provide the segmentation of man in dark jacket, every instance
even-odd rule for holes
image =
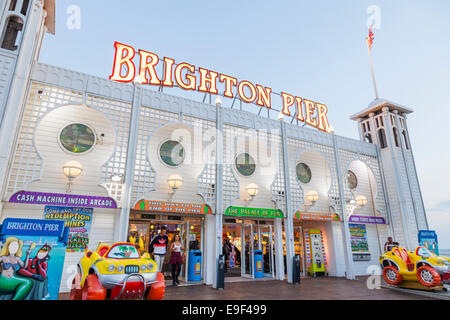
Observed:
[[[160,233],[152,240],[149,246],[149,252],[153,253],[153,257],[157,265],[157,272],[161,272],[164,261],[164,258],[167,251],[169,240],[167,234],[167,230],[166,226],[162,226],[161,229]]]

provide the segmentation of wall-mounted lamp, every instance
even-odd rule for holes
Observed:
[[[316,201],[319,199],[319,195],[317,191],[313,190],[306,192],[306,200],[310,203],[305,203],[305,208],[307,208],[307,212],[311,207],[315,205]]]
[[[356,197],[356,205],[361,208],[365,206],[367,203],[368,202],[366,197],[364,195],[360,195]]]
[[[360,195],[355,198],[348,200],[347,201],[348,204],[351,210],[351,212],[349,215],[349,217],[354,214],[357,210],[361,210],[367,203],[368,202],[367,198],[363,195]]]
[[[333,126],[330,126],[328,130],[328,133],[333,134],[334,134],[335,130]]]
[[[282,121],[284,118],[284,114],[281,112],[279,112],[278,116],[278,120]]]
[[[222,105],[222,101],[220,97],[221,96],[217,96],[215,100],[215,105],[217,106],[221,106]]]
[[[254,183],[251,183],[246,186],[246,190],[251,199],[250,198],[251,202],[258,193],[259,191],[259,189],[258,185]]]
[[[182,186],[183,182],[183,180],[181,176],[177,174],[174,174],[168,177],[167,182],[169,186],[172,190],[172,193],[169,193],[171,198],[174,194],[175,194],[176,190]]]
[[[73,182],[73,180],[81,174],[82,170],[83,170],[81,164],[77,161],[73,160],[69,160],[71,161],[66,162],[63,167],[63,172],[64,174],[68,179],[67,187],[66,192],[71,192],[71,186]]]

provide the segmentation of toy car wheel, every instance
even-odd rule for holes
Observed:
[[[383,277],[385,281],[389,284],[396,285],[400,284],[403,280],[401,275],[400,275],[398,270],[393,266],[388,266],[383,269]]]
[[[425,286],[430,287],[434,287],[440,284],[441,280],[440,274],[433,268],[429,266],[421,266],[417,271],[417,276],[420,283]]]
[[[165,290],[165,282],[164,275],[158,271],[156,280],[157,282],[152,284],[150,288],[149,292],[147,296],[147,300],[162,300],[164,296]]]
[[[102,285],[99,280],[97,275],[95,274],[91,274],[86,277],[82,291],[81,289],[82,300],[104,300],[106,297],[106,290]]]

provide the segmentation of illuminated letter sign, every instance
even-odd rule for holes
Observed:
[[[138,82],[143,84],[173,87],[174,83],[179,87],[186,90],[190,90],[219,95],[230,98],[236,97],[232,88],[236,88],[237,95],[242,101],[270,109],[272,104],[272,89],[258,84],[254,84],[249,81],[240,81],[236,78],[200,67],[196,67],[186,62],[176,63],[174,59],[166,57],[161,60],[157,54],[138,49],[139,63],[134,64],[136,50],[130,46],[115,41],[115,55],[112,73],[109,79],[114,81],[127,82],[133,81],[137,73]],[[327,118],[328,109],[326,105],[286,93],[281,91],[282,106],[281,113],[292,117],[290,109],[292,107],[297,120],[329,133],[331,127]],[[164,64],[162,79],[158,78],[156,67],[160,63]],[[218,92],[217,81],[223,84],[224,88],[222,92]]]

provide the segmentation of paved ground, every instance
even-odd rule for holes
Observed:
[[[347,280],[342,278],[324,277],[318,278],[303,278],[300,285],[295,285],[289,284],[285,281],[268,280],[260,281],[249,281],[226,283],[225,290],[220,290],[214,289],[210,286],[202,285],[182,286],[174,287],[170,286],[166,287],[165,299],[168,300],[266,300],[300,300],[304,299],[311,300],[406,300],[428,300],[434,298],[427,296],[422,296],[414,294],[401,292],[386,288],[370,290],[366,287],[366,280],[360,279],[355,281]],[[68,294],[60,294],[60,300],[65,300],[69,298]]]
[[[302,279],[300,286],[289,284],[285,281],[278,281],[274,280],[225,283],[225,290],[218,290],[205,285],[193,286],[175,287],[167,286],[165,299],[170,300],[195,299],[196,300],[220,300],[224,299],[235,300],[300,300],[304,299],[313,300],[357,300],[400,300],[409,299],[407,300],[431,299],[431,298],[399,292],[384,288],[376,290],[371,290],[367,289],[365,280],[354,281],[338,278],[308,278]]]

